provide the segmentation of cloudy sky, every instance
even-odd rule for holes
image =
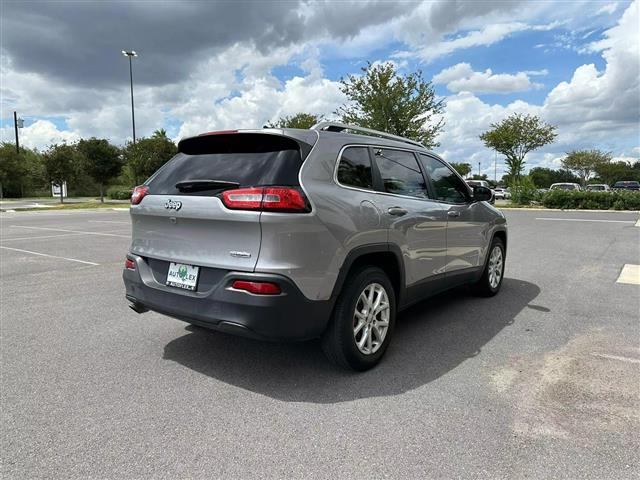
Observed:
[[[0,7],[1,129],[2,141],[13,141],[12,111],[17,110],[26,123],[21,132],[22,144],[41,149],[54,142],[89,136],[105,137],[122,145],[131,135],[128,63],[120,50],[135,49],[140,55],[134,61],[137,136],[142,137],[162,127],[174,138],[217,129],[262,127],[269,120],[303,111],[330,115],[344,100],[339,88],[340,77],[357,72],[367,62],[393,61],[404,74],[420,68],[446,102],[445,125],[437,152],[450,161],[467,161],[493,177],[493,153],[482,146],[477,135],[512,112],[533,113],[558,126],[559,141],[528,157],[528,164],[556,167],[564,151],[575,148],[602,148],[623,159],[640,157],[640,26],[638,1],[584,1],[464,0],[412,2],[365,1],[350,2],[272,1],[168,2],[128,1],[31,2],[3,0]],[[498,177],[503,169],[498,161]]]

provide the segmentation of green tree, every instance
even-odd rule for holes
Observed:
[[[484,142],[485,146],[492,149],[505,156],[505,161],[508,168],[508,175],[518,181],[524,170],[525,162],[525,156],[531,151],[553,142],[557,135],[555,131],[556,127],[545,123],[536,116],[517,114],[513,114],[498,123],[491,124],[491,129],[481,134],[480,139]]]
[[[563,182],[576,183],[580,182],[579,178],[570,171],[565,169],[556,170],[543,167],[534,167],[529,172],[529,176],[534,183],[539,188],[549,188],[554,183],[559,183]]]
[[[479,174],[475,174],[470,178],[473,180],[479,180],[488,181],[487,175],[485,174],[477,175]]]
[[[0,145],[0,195],[8,197],[22,197],[27,192],[36,186],[41,187],[45,182],[43,171],[41,155],[36,151],[21,146],[19,155],[14,143],[2,142]]]
[[[597,175],[604,184],[613,185],[616,181],[629,180],[635,180],[640,181],[640,162],[636,162],[631,165],[624,161],[608,162],[603,162],[597,165],[595,169]]]
[[[177,147],[167,135],[165,129],[155,131],[151,137],[138,140],[135,144],[129,142],[124,150],[124,155],[129,175],[134,184],[138,185],[150,176],[169,160],[178,152]]]
[[[378,130],[409,138],[421,143],[429,149],[439,145],[435,139],[445,124],[440,116],[444,108],[443,100],[438,100],[431,82],[424,80],[420,71],[405,75],[399,75],[393,63],[387,63],[374,65],[370,63],[362,70],[364,75],[349,75],[341,80],[341,90],[349,100],[335,112],[345,123]]]
[[[100,197],[102,204],[104,201],[104,186],[120,174],[123,164],[123,159],[120,150],[115,146],[110,144],[108,140],[91,137],[93,138],[80,140],[77,145],[78,152],[82,155],[85,169],[89,176],[99,185]]]
[[[280,117],[276,122],[266,124],[270,128],[290,128],[309,129],[314,125],[322,121],[322,115],[311,114],[302,112],[291,116]]]
[[[596,149],[590,150],[574,150],[567,153],[566,157],[562,159],[562,166],[566,169],[576,173],[580,180],[580,183],[584,186],[589,178],[595,173],[599,165],[605,163],[609,163],[612,157],[610,153],[601,151]]]
[[[50,146],[43,156],[43,163],[48,181],[60,186],[60,202],[64,203],[63,190],[63,186],[65,182],[70,183],[76,178],[81,167],[82,157],[75,146],[63,143]]]
[[[463,177],[465,177],[471,173],[472,167],[469,163],[461,163],[453,162],[449,164]]]

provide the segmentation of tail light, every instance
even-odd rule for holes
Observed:
[[[125,260],[124,268],[127,269],[131,270],[135,270],[136,266],[135,261],[131,259],[127,258]]]
[[[269,282],[257,282],[241,280],[235,280],[232,284],[232,288],[239,290],[243,290],[253,294],[268,295],[276,295],[281,293],[281,289],[277,284]]]
[[[255,187],[241,189],[227,190],[222,193],[222,200],[226,207],[230,209],[271,211],[292,212],[308,212],[309,210],[306,199],[302,192],[296,188],[284,187]]]
[[[148,192],[148,188],[145,184],[140,186],[136,186],[133,191],[131,198],[131,204],[134,205],[138,205],[146,195]]]

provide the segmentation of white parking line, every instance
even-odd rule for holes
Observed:
[[[92,220],[88,220],[89,223],[103,223],[120,224],[124,224],[129,225],[130,223],[131,222],[119,221],[108,221]]]
[[[639,363],[640,365],[640,359],[633,358],[606,354],[593,353],[590,355],[594,356],[609,359],[627,362],[630,363]]]
[[[628,221],[624,220],[612,220],[590,219],[580,219],[558,218],[541,217],[539,218],[535,218],[536,220],[557,221],[580,222],[591,222],[614,223],[629,223],[633,224],[635,222],[632,220]]]
[[[126,238],[131,238],[130,235],[125,235],[109,233],[93,232],[82,231],[62,229],[45,227],[23,226],[17,225],[13,225],[10,227],[16,228],[20,228],[40,230],[56,231],[74,233],[90,235],[104,236]]]
[[[76,236],[84,235],[84,233],[66,233],[68,234],[48,235],[42,236],[24,237],[12,238],[0,239],[0,242],[24,240],[31,240],[44,239],[61,237]]]
[[[640,285],[640,265],[629,264],[625,264],[616,282],[619,283],[638,285]]]
[[[60,259],[96,266],[100,265],[98,263],[92,262],[76,259],[71,258],[52,255],[36,252],[20,249],[12,248],[4,246],[0,246],[1,249],[3,249],[20,252],[34,255],[47,257]]]

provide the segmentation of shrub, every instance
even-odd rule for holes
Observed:
[[[119,186],[110,187],[107,191],[107,195],[110,199],[117,200],[129,200],[132,194],[132,189],[127,187]]]
[[[611,209],[620,210],[636,210],[640,209],[640,192],[628,191],[601,192],[595,191],[577,191],[553,190],[544,194],[542,201],[543,205],[548,208],[571,209],[582,209],[607,210]]]
[[[518,182],[514,182],[510,185],[511,199],[512,203],[519,205],[530,205],[532,202],[540,200],[540,196],[535,185],[529,176],[525,176],[520,178]]]

